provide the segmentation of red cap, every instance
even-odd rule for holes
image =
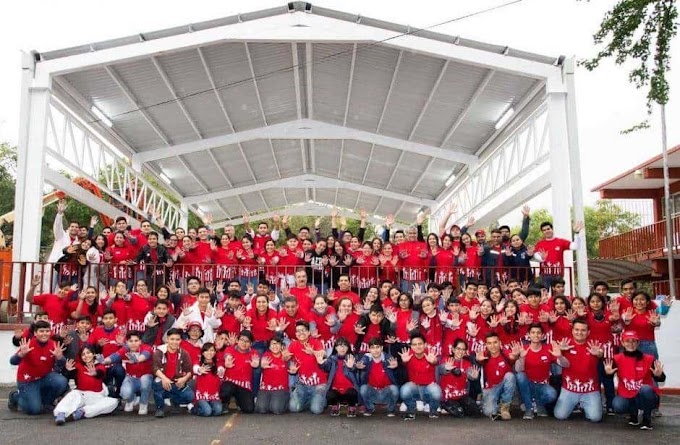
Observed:
[[[186,328],[186,331],[188,331],[193,327],[197,327],[203,330],[202,324],[200,322],[196,321],[193,321],[189,323]]]
[[[481,229],[480,229],[476,231],[475,234],[476,237],[480,235],[486,236],[486,234],[485,230]]]
[[[629,331],[624,331],[621,336],[621,340],[623,341],[630,340],[638,340],[639,342],[639,337],[637,333],[635,331],[627,330]]]

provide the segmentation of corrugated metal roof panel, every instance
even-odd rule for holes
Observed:
[[[281,140],[272,140],[275,154],[279,167],[280,172],[282,177],[289,177],[301,173],[303,169],[302,158],[300,146],[300,140],[294,139],[287,140],[283,139]],[[274,169],[274,174],[276,174],[275,167],[272,165]]]
[[[316,153],[316,172],[322,174],[329,176],[336,176],[340,165],[340,156],[342,141],[340,140],[315,140],[314,142]]]
[[[353,48],[353,44],[329,44],[315,43],[312,47],[313,51],[312,68],[312,93],[314,108],[314,118],[323,121],[343,125],[346,105]]]
[[[341,175],[341,179],[351,180],[357,182],[361,182],[364,170],[368,161],[371,145],[366,143],[353,140],[345,140],[343,164]]]
[[[291,44],[287,43],[249,43],[248,46],[251,56],[264,111],[269,124],[284,122],[297,118],[297,110],[292,66],[293,62]]]

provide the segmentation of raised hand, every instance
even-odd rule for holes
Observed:
[[[76,367],[75,360],[71,359],[67,359],[65,365],[65,369],[68,371],[72,371],[76,369]]]
[[[56,342],[54,347],[50,352],[54,357],[54,358],[58,360],[62,358],[65,350],[64,346],[60,342]]]
[[[474,323],[471,322],[467,323],[467,334],[471,337],[476,337],[479,333],[479,327]]]
[[[232,368],[235,366],[235,362],[234,357],[230,354],[225,354],[224,359],[224,367],[227,368]]]
[[[574,345],[571,344],[569,339],[568,338],[564,338],[558,342],[557,343],[562,351],[565,351],[570,350],[574,348]]]
[[[469,377],[474,380],[478,379],[481,373],[481,368],[478,366],[477,365],[473,365],[469,370]]]
[[[617,370],[619,368],[614,368],[614,363],[612,359],[608,358],[604,360],[604,370],[606,374],[610,375],[614,374]]]
[[[37,287],[40,284],[42,280],[40,275],[36,275],[32,278],[31,282],[31,286],[33,287]]]
[[[573,230],[578,233],[583,229],[585,225],[583,221],[577,221],[573,226]]]
[[[271,368],[272,359],[268,356],[263,356],[260,360],[260,366],[262,369],[266,369]]]
[[[407,331],[411,331],[417,329],[419,324],[418,321],[419,320],[412,319],[407,322],[406,327]]]
[[[560,344],[554,341],[552,342],[551,343],[551,354],[555,357],[561,357],[562,355],[562,348]]]
[[[18,353],[19,356],[22,357],[26,356],[29,352],[33,350],[35,348],[29,346],[30,341],[26,338],[21,338]]]
[[[345,365],[346,367],[351,369],[355,367],[356,361],[354,355],[350,354],[348,354],[345,359]]]
[[[530,215],[530,208],[528,205],[524,205],[521,210],[523,217],[529,217]]]
[[[60,199],[58,202],[57,208],[57,212],[62,215],[65,211],[67,207],[67,206],[64,199]]]
[[[398,362],[396,358],[392,357],[391,357],[387,359],[388,367],[388,368],[392,369],[396,369],[398,366]]]
[[[426,316],[420,321],[420,325],[423,329],[427,330],[430,328],[431,324],[430,318],[427,316]]]
[[[398,353],[401,358],[403,363],[406,363],[411,360],[412,356],[413,356],[411,351],[410,348],[403,348],[400,353],[399,351]]]
[[[250,360],[249,363],[252,366],[250,367],[256,368],[260,366],[260,358],[258,354],[256,353],[252,355]]]
[[[361,335],[365,335],[366,326],[357,324],[354,328],[356,334]]]
[[[292,374],[296,374],[298,372],[300,364],[296,361],[294,360],[292,361],[291,361],[288,367],[288,372]]]
[[[621,315],[621,318],[624,323],[627,324],[632,320],[633,316],[633,308],[628,307]]]
[[[661,377],[664,371],[664,367],[662,363],[659,360],[655,360],[651,369],[652,374],[657,377]]]
[[[96,367],[94,362],[89,362],[91,363],[86,364],[85,369],[86,367],[86,374],[87,374],[94,377],[98,374],[97,373]]]
[[[660,325],[661,323],[660,319],[660,315],[657,312],[653,311],[649,311],[648,315],[647,316],[648,323],[652,326],[656,327]]]
[[[602,345],[599,341],[594,340],[590,340],[587,345],[589,353],[595,356],[600,357],[604,354],[604,351]]]
[[[395,220],[395,218],[393,214],[388,214],[385,218],[385,224],[388,228],[392,226],[394,224]]]
[[[426,353],[425,356],[426,361],[427,361],[432,364],[436,363],[438,361],[438,357],[434,348],[428,348]]]

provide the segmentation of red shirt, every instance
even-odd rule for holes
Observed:
[[[152,308],[149,301],[139,296],[130,293],[130,300],[126,301],[122,298],[116,298],[110,307],[116,313],[117,321],[120,326],[125,326],[127,330],[137,330],[143,332],[146,330],[146,326],[144,322],[144,318],[151,308]]]
[[[427,243],[418,241],[405,241],[396,247],[401,262],[403,279],[409,281],[423,281],[427,279],[429,263],[431,259]],[[421,258],[421,254],[424,254],[425,258]]]
[[[44,377],[54,370],[55,360],[51,352],[56,346],[54,341],[50,339],[45,344],[38,342],[34,336],[29,342],[29,347],[34,348],[27,354],[21,358],[17,372],[17,382],[23,383],[38,380]]]
[[[564,251],[570,249],[571,241],[560,238],[553,238],[549,240],[543,239],[537,242],[535,247],[535,251],[538,252],[543,250],[547,251],[547,256],[541,264],[541,274],[553,274],[553,275],[562,273]]]
[[[644,354],[640,360],[632,356],[626,356],[623,352],[614,356],[615,368],[618,368],[618,377],[617,394],[622,397],[627,398],[631,398],[636,397],[642,385],[649,385],[658,395],[660,392],[658,386],[655,384],[651,370],[655,359],[652,355]]]
[[[229,305],[226,301],[223,306],[224,310],[224,314],[221,320],[221,325],[220,330],[226,331],[230,333],[238,334],[241,329],[241,324],[236,318],[232,310],[228,310]]]
[[[421,358],[416,357],[415,353],[412,353],[412,358],[405,364],[409,381],[420,386],[426,386],[436,381],[435,373],[436,365],[433,365],[427,361],[424,354]]]
[[[281,319],[282,318],[289,323],[284,332],[291,341],[296,339],[295,332],[295,325],[297,321],[305,321],[309,322],[311,321],[310,317],[308,313],[298,308],[294,315],[289,315],[285,309],[281,309],[278,314],[278,318]]]
[[[347,377],[344,372],[344,359],[338,359],[337,363],[337,367],[331,387],[331,389],[335,390],[342,394],[346,393],[347,391],[354,388],[353,383]]]
[[[121,346],[117,343],[116,339],[119,333],[123,332],[121,327],[116,325],[111,330],[107,330],[104,326],[97,326],[90,335],[88,339],[88,343],[97,347],[101,348],[102,355],[106,358],[119,350]],[[105,339],[108,341],[102,346],[98,345],[101,339]]]
[[[440,378],[440,384],[442,391],[442,400],[457,400],[467,395],[468,393],[468,385],[467,372],[471,365],[469,360],[455,360],[455,366],[462,371],[460,375],[456,376],[453,372],[443,373]],[[448,357],[442,357],[442,363],[445,363]]]
[[[441,348],[443,337],[443,327],[439,315],[439,311],[435,311],[435,316],[430,317],[423,313],[419,316],[419,326],[420,332],[425,338],[426,343],[431,346],[437,348],[437,353],[441,355]],[[427,329],[423,327],[422,323],[425,319],[429,319],[430,325]]]
[[[312,309],[313,305],[313,301],[310,297],[310,292],[309,287],[297,288],[299,287],[290,288],[290,294],[296,298],[299,306],[304,312],[308,312]]]
[[[277,318],[277,312],[269,308],[265,314],[261,314],[254,308],[252,308],[246,312],[246,316],[251,318],[252,322],[251,329],[255,342],[261,341],[266,342],[270,340],[274,335],[274,331],[267,329],[269,321]]]
[[[277,357],[273,355],[270,351],[266,351],[263,355],[263,358],[268,357],[271,361],[271,368],[262,369],[262,373],[260,390],[265,391],[276,391],[280,390],[289,391],[289,375],[287,371],[287,364],[280,355]]]
[[[96,326],[98,319],[101,315],[103,311],[103,305],[98,305],[96,310],[94,314],[90,313],[89,304],[83,300],[83,305],[81,309],[80,315],[89,317],[91,322],[92,326]],[[68,309],[69,319],[72,313],[76,311],[78,305],[81,300],[77,300],[73,301],[69,301],[67,305]]]
[[[326,324],[326,317],[330,316],[335,316],[335,311],[332,307],[328,306],[326,312],[323,314],[319,314],[317,311],[313,310],[309,313],[310,320],[316,324],[316,329],[319,335],[318,339],[325,343],[332,343],[331,341],[334,337],[331,331],[331,326]]]
[[[587,344],[576,344],[572,340],[573,348],[564,352],[564,355],[570,363],[569,367],[563,369],[562,388],[572,392],[580,393],[599,392],[600,384],[598,376],[598,366],[599,358],[589,353]]]
[[[392,384],[387,373],[384,368],[383,361],[376,361],[371,358],[372,362],[368,376],[367,383],[368,381],[368,385],[377,389],[384,389]]]
[[[49,320],[53,323],[56,324],[66,323],[70,317],[70,314],[68,310],[68,303],[67,298],[61,298],[54,294],[41,294],[33,297],[33,304],[41,307],[48,315]]]
[[[189,354],[191,361],[192,367],[199,364],[201,355],[202,344],[199,339],[199,345],[193,344],[187,340],[182,340],[180,343],[180,348],[184,350]]]
[[[412,319],[413,310],[411,309],[404,310],[400,309],[395,310],[397,318],[396,322],[395,335],[398,341],[404,343],[408,342],[410,340],[410,336],[409,332],[406,327],[406,326]]]
[[[95,365],[95,369],[101,373],[101,377],[89,375],[86,366],[79,362],[76,362],[75,366],[76,370],[76,379],[77,389],[82,391],[101,392],[103,389],[103,381],[105,374],[105,367],[102,365]]]
[[[441,284],[445,281],[449,281],[453,283],[457,282],[458,277],[458,273],[454,267],[454,259],[453,250],[440,248],[433,255],[434,262],[436,269],[434,279],[435,283]]]
[[[501,383],[505,375],[513,370],[513,365],[509,358],[503,354],[500,354],[496,357],[489,357],[483,362],[484,380],[484,388],[487,389],[492,388]]]
[[[195,394],[194,401],[204,400],[209,401],[216,401],[220,400],[219,390],[220,392],[221,379],[216,373],[208,372],[207,373],[195,376]]]
[[[130,268],[124,263],[135,258],[136,247],[125,243],[123,246],[118,246],[114,245],[110,245],[107,249],[111,256],[110,265],[111,263],[111,276],[115,279],[126,280],[132,277]]]
[[[148,374],[152,374],[152,354],[153,352],[150,346],[142,344],[137,352],[140,356],[144,352],[148,353],[148,358],[140,363],[134,363],[127,361],[127,354],[130,352],[128,347],[121,347],[117,352],[121,357],[125,366],[127,376],[128,375],[138,378]]]
[[[257,354],[256,350],[240,351],[234,346],[230,346],[225,351],[225,355],[231,355],[234,359],[235,366],[231,368],[227,368],[223,379],[247,390],[252,390],[252,376],[253,372],[250,363],[252,356]]]
[[[636,311],[633,312],[633,317],[628,325],[624,329],[633,331],[637,333],[641,341],[655,341],[655,327],[650,324],[647,318],[649,315],[655,313],[651,309],[650,311],[639,313]]]
[[[525,373],[528,379],[533,382],[542,384],[547,383],[550,375],[550,365],[558,360],[551,354],[551,347],[545,344],[543,344],[539,350],[535,351],[528,345],[524,347],[528,352],[525,358]]]
[[[291,354],[293,359],[299,364],[298,374],[298,378],[301,384],[314,386],[327,384],[328,375],[319,366],[314,355],[306,353],[303,345],[299,340],[295,340],[290,345],[288,349]],[[322,350],[323,346],[319,340],[311,338],[307,341],[314,350]]]
[[[334,291],[335,302],[336,306],[338,302],[343,298],[349,298],[351,301],[353,306],[360,303],[360,299],[359,295],[354,292],[350,290],[344,291],[338,289]]]
[[[348,340],[350,344],[352,349],[353,349],[358,337],[358,335],[355,330],[355,327],[359,320],[360,316],[354,312],[350,312],[342,322],[338,321],[341,325],[340,328],[336,334],[336,338],[343,337]]]
[[[172,352],[167,351],[165,355],[166,362],[164,370],[164,374],[171,380],[175,380],[176,376],[175,373],[177,369],[177,365],[179,358],[180,351]]]

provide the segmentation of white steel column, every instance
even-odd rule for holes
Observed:
[[[571,205],[571,179],[569,173],[569,143],[567,123],[566,100],[566,93],[562,91],[556,92],[549,91],[547,95],[550,151],[550,162],[553,222],[555,236],[571,240],[572,235],[570,209]],[[573,256],[570,250],[564,252],[564,266],[573,268]],[[573,282],[573,271],[570,277],[565,276],[568,291]]]
[[[32,88],[35,65],[33,54],[24,53],[22,63],[22,84],[17,176],[15,198],[15,217],[13,239],[13,261],[35,262],[39,260],[43,188],[43,173],[45,157],[45,148],[49,106],[51,94],[49,83],[46,87]]]
[[[585,221],[584,208],[583,191],[580,165],[580,151],[578,135],[578,124],[576,112],[575,90],[574,81],[575,63],[573,58],[569,58],[565,62],[563,70],[565,77],[567,92],[566,104],[567,110],[567,126],[569,146],[570,173],[572,188],[572,199],[575,221]],[[589,290],[589,283],[587,249],[585,238],[589,235],[584,232],[585,236],[581,245],[576,252],[578,283],[578,291],[580,295],[584,296],[588,294]]]
[[[186,231],[188,231],[188,222],[189,212],[187,204],[183,201],[180,204],[180,218],[179,227],[183,228]],[[172,228],[173,231],[176,228]]]

